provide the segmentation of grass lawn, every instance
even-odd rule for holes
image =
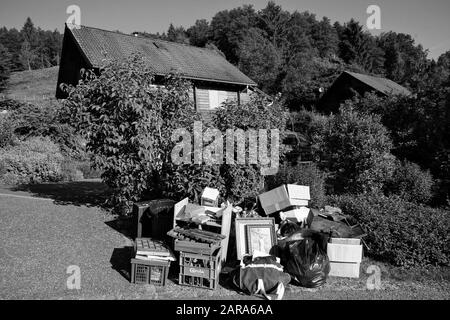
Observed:
[[[258,299],[238,294],[225,286],[213,291],[176,285],[176,275],[170,275],[167,287],[144,286],[134,285],[129,282],[132,225],[130,221],[117,219],[101,207],[107,190],[99,181],[89,181],[55,184],[45,184],[19,188],[0,187],[0,299]],[[329,278],[323,287],[316,289],[306,289],[289,285],[286,291],[285,299],[450,299],[449,270],[440,268],[426,270],[405,271],[366,259],[362,264],[360,279]],[[382,269],[381,290],[367,290],[366,285],[368,275],[364,272],[370,264],[377,264]],[[81,290],[68,290],[66,284],[69,276],[66,272],[70,265],[79,266],[81,273]]]
[[[7,98],[24,102],[28,102],[39,105],[50,104],[56,100],[55,96],[57,81],[59,66],[36,70],[15,72],[11,74],[7,84],[7,89],[0,96],[4,96]]]

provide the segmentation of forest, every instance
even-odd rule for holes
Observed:
[[[450,74],[450,52],[443,53],[436,61],[427,58],[427,50],[415,42],[411,35],[389,31],[375,37],[364,29],[363,25],[353,19],[345,23],[333,22],[326,17],[319,21],[314,13],[307,12],[288,12],[274,2],[269,2],[266,7],[258,11],[251,5],[246,5],[229,10],[218,11],[210,21],[203,19],[198,20],[191,26],[187,28],[170,24],[163,34],[135,31],[141,36],[158,38],[218,50],[230,61],[257,82],[262,90],[271,95],[280,94],[290,109],[297,110],[313,106],[319,95],[319,89],[326,90],[339,73],[346,70],[386,77],[416,92],[431,86],[435,87],[446,83]],[[58,64],[62,41],[62,35],[58,30],[50,31],[35,27],[31,19],[27,18],[21,30],[0,28],[0,81],[4,84],[10,72],[51,67]]]

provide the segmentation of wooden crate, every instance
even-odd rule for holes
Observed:
[[[131,283],[140,284],[150,284],[158,286],[165,286],[170,266],[170,261],[143,260],[139,259],[131,259]]]
[[[213,290],[217,288],[219,277],[221,262],[220,264],[221,250],[219,249],[212,255],[208,255],[186,252],[180,252],[180,263],[179,284],[184,285],[209,289]]]
[[[211,221],[204,224],[211,228],[216,229],[218,233],[224,236],[224,239],[221,240],[221,256],[220,261],[222,266],[225,264],[227,256],[229,239],[230,235],[231,222],[232,212],[232,206],[229,202],[222,212],[221,218],[217,221]],[[188,197],[179,202],[174,205],[174,211],[173,228],[177,227],[177,221],[182,221],[183,219],[185,209],[188,202]]]
[[[218,243],[203,243],[192,241],[175,239],[174,250],[178,251],[196,253],[201,254],[212,255],[219,247],[220,249],[220,242]]]

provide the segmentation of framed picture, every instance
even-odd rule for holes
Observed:
[[[249,254],[253,254],[254,250],[264,253],[270,253],[271,248],[276,244],[275,225],[246,225],[246,235],[247,249]]]
[[[275,227],[275,219],[271,217],[263,218],[236,218],[235,222],[236,238],[237,259],[241,260],[244,255],[253,253],[249,249],[247,226],[251,226],[250,232],[256,236],[252,239],[258,239],[256,233],[267,234],[267,230],[253,230],[254,227],[265,226],[271,228],[274,241],[273,244],[276,244]],[[255,246],[258,248],[258,245]]]

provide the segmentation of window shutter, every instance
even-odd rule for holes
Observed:
[[[209,104],[210,106],[209,98],[209,94],[208,90],[204,89],[200,89],[196,88],[195,93],[196,91],[196,106],[198,111],[209,111]]]

